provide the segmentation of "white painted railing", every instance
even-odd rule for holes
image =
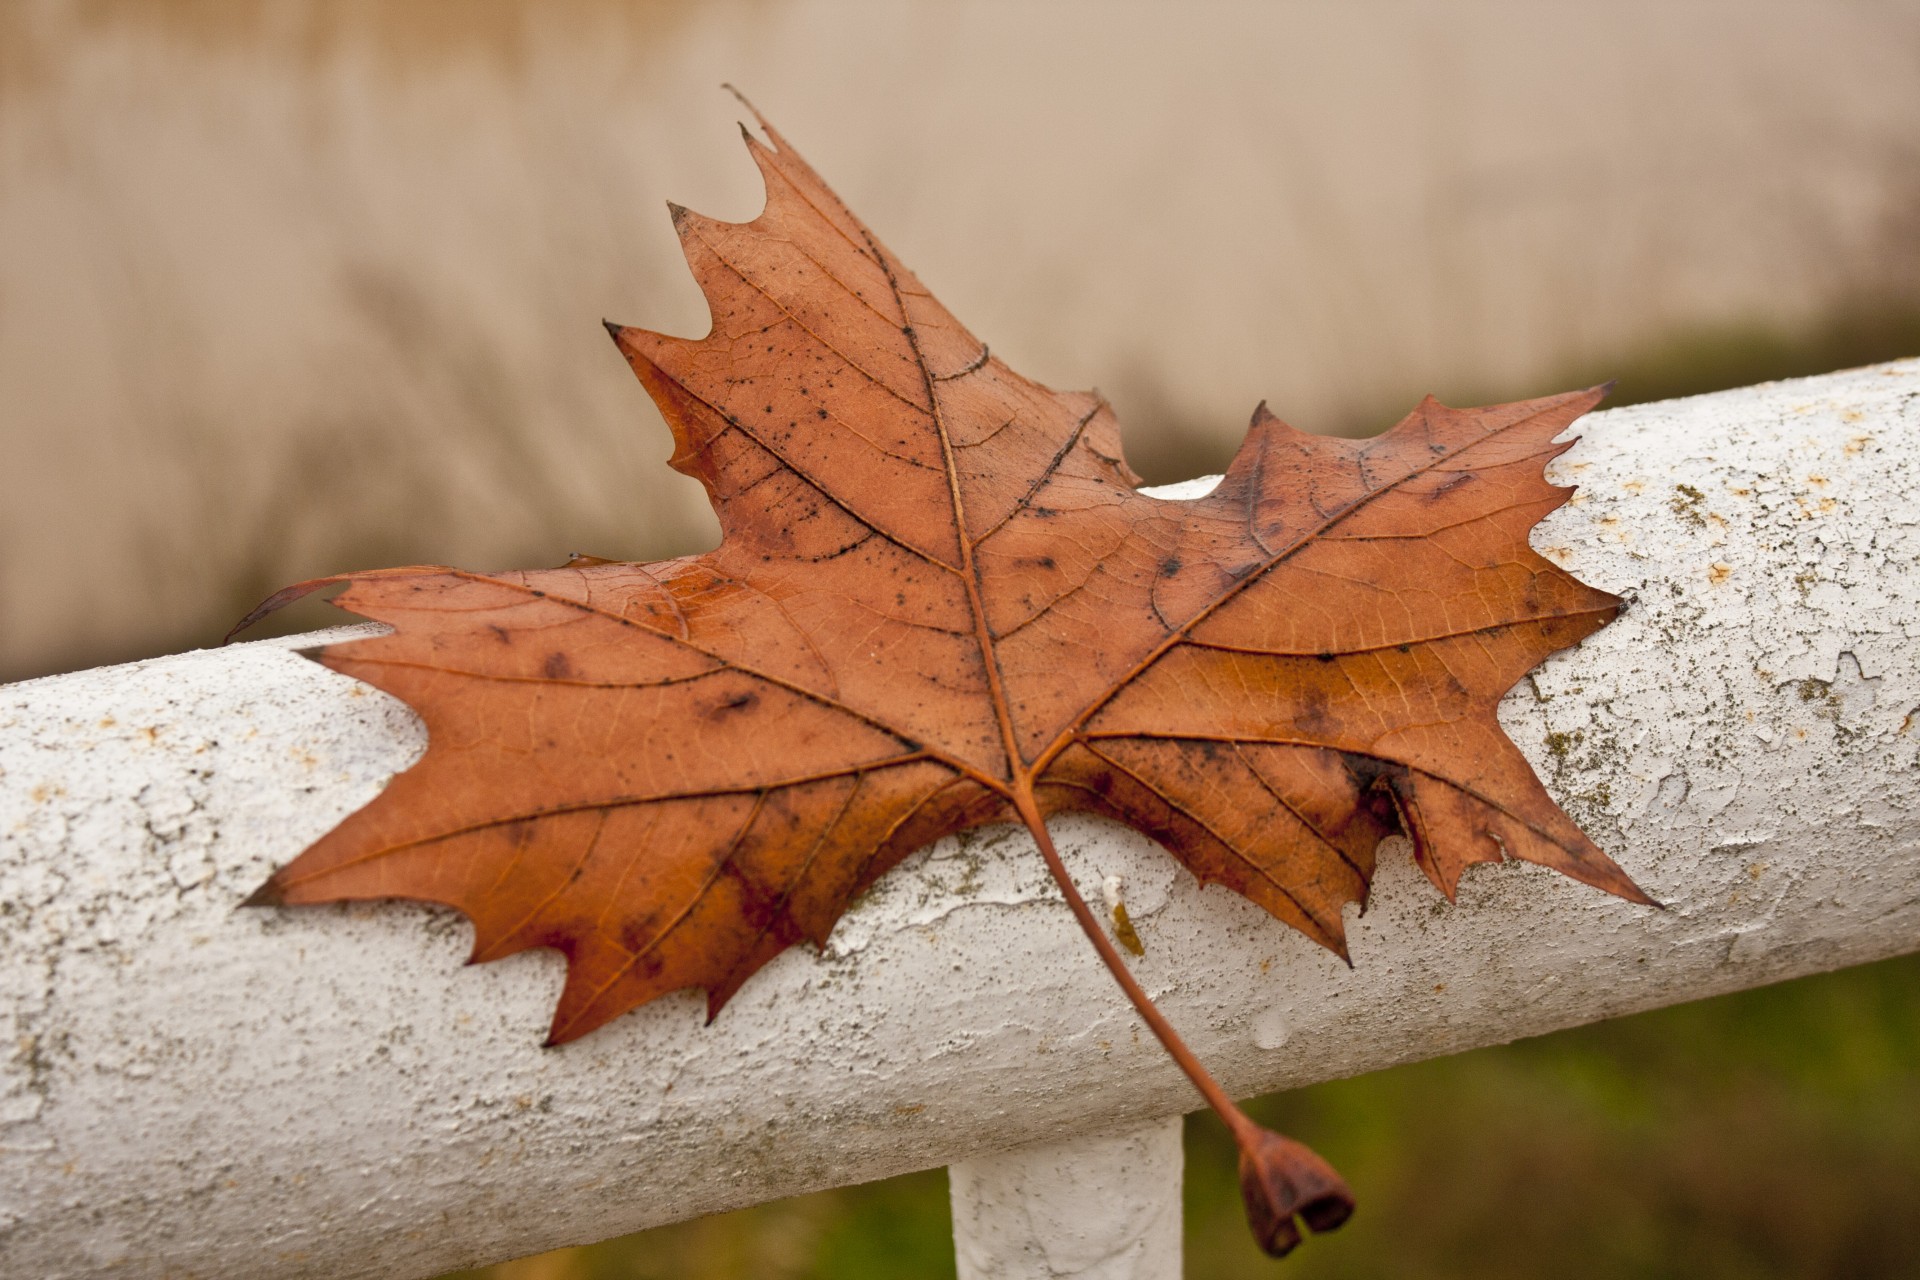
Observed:
[[[1169,1276],[1176,1270],[1178,1149],[1168,1118],[1198,1105],[1082,940],[1024,835],[998,830],[943,842],[890,875],[840,926],[825,953],[789,952],[752,981],[710,1028],[694,998],[669,998],[557,1051],[539,1048],[560,965],[544,954],[462,969],[467,928],[456,916],[403,906],[241,912],[235,906],[267,873],[368,798],[423,749],[423,729],[402,706],[271,641],[31,682],[0,690],[0,1116],[0,1272],[12,1276],[418,1277],[785,1195],[951,1162],[963,1276]],[[1588,581],[1631,598],[1623,618],[1517,687],[1502,715],[1561,803],[1669,910],[1639,909],[1537,868],[1511,864],[1469,872],[1456,908],[1442,903],[1403,856],[1385,858],[1372,910],[1351,924],[1353,971],[1218,888],[1204,891],[1144,838],[1088,820],[1057,824],[1069,865],[1091,893],[1114,875],[1148,949],[1135,970],[1199,1053],[1241,1096],[1335,1077],[1920,948],[1920,360],[1596,415],[1555,472],[1583,490],[1534,540]]]

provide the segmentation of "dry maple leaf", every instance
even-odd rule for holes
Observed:
[[[749,224],[718,223],[675,206],[672,218],[712,312],[712,333],[696,341],[607,326],[675,433],[673,465],[706,485],[725,534],[714,552],[648,565],[579,558],[563,569],[482,574],[432,566],[347,575],[288,587],[253,615],[343,580],[338,605],[394,626],[393,634],[324,648],[320,661],[405,699],[427,722],[428,754],[256,893],[259,905],[400,897],[448,904],[472,919],[476,962],[552,946],[569,960],[550,1042],[568,1041],[665,992],[703,987],[711,1017],[760,966],[800,939],[822,944],[852,899],[918,846],[980,823],[1021,821],[1031,832],[1075,914],[1139,1011],[1235,1132],[1255,1234],[1275,1253],[1346,1218],[1352,1198],[1318,1156],[1249,1122],[1203,1070],[1141,990],[1063,869],[1043,819],[1068,809],[1107,815],[1151,835],[1204,882],[1220,882],[1344,957],[1342,906],[1365,899],[1380,839],[1404,831],[1419,864],[1449,898],[1465,865],[1507,856],[1544,864],[1636,902],[1648,898],[1557,808],[1495,720],[1495,704],[1531,667],[1607,623],[1619,605],[1529,550],[1527,531],[1572,492],[1544,480],[1559,432],[1601,397],[1596,390],[1471,411],[1427,401],[1384,436],[1355,442],[1299,433],[1261,409],[1224,479],[1208,497],[1174,502],[1137,493],[1109,407],[1094,394],[1058,394],[1012,372],[962,327],[762,120],[771,147],[746,134],[768,189],[765,210]]]

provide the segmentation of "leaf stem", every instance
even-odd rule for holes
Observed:
[[[1130,972],[1126,962],[1074,884],[1052,840],[1028,781],[1015,786],[1011,797],[1074,916],[1130,1002],[1171,1057],[1230,1130],[1240,1153],[1240,1181],[1250,1227],[1258,1244],[1272,1256],[1283,1256],[1301,1241],[1304,1228],[1317,1232],[1335,1229],[1349,1217],[1355,1204],[1350,1190],[1330,1165],[1304,1145],[1264,1128],[1248,1117],[1199,1061]]]
[[[1244,1147],[1260,1128],[1244,1114],[1192,1052],[1131,973],[1126,962],[1071,879],[1030,793],[1015,793],[1015,803],[1074,916],[1126,996],[1172,1058],[1215,1112],[1225,1121],[1240,1146]]]

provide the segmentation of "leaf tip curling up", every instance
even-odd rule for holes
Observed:
[[[777,137],[762,114],[740,89],[728,82],[723,82],[720,87],[734,98],[754,119],[757,125],[771,137]],[[747,132],[744,122],[741,126],[743,133]],[[749,141],[753,141],[749,133]]]

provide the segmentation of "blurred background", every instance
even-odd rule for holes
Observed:
[[[601,318],[697,335],[707,315],[678,255],[663,202],[746,219],[761,201],[722,81],[738,83],[944,301],[1018,370],[1059,388],[1098,386],[1115,402],[1136,468],[1156,482],[1219,470],[1258,400],[1307,429],[1366,434],[1431,392],[1456,403],[1516,398],[1618,376],[1617,404],[1920,353],[1920,4],[1905,0],[1743,0],[1739,3],[1185,3],[783,0],[0,0],[0,681],[208,645],[254,601],[286,582],[339,570],[435,561],[481,568],[559,563],[571,551],[645,559],[702,548],[716,535],[697,485],[666,469],[667,431],[600,329]],[[1261,1104],[1353,1177],[1363,1216],[1284,1266],[1299,1276],[1920,1276],[1920,963],[1909,959],[1319,1088]],[[937,1170],[472,1273],[504,1279],[950,1275],[944,1178]],[[1195,1120],[1190,1141],[1189,1276],[1267,1275],[1239,1227],[1225,1137]],[[320,625],[319,604],[281,625]]]

